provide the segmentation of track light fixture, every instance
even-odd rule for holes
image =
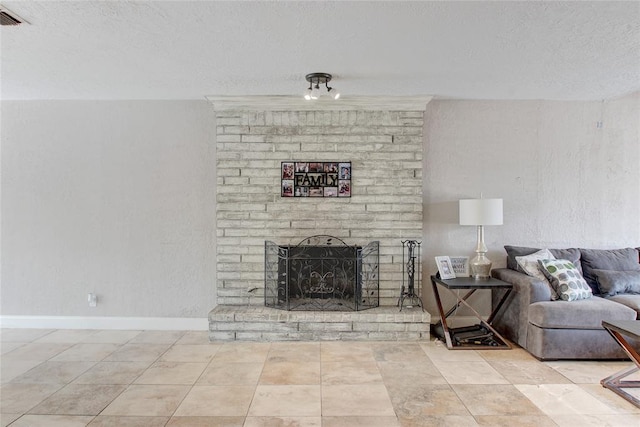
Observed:
[[[322,96],[328,96],[335,100],[339,99],[340,95],[339,91],[333,87],[329,87],[328,84],[332,79],[332,75],[327,73],[311,73],[306,75],[305,80],[309,82],[309,87],[305,93],[304,98],[307,100],[316,100]],[[325,89],[320,87],[321,83],[325,85]]]

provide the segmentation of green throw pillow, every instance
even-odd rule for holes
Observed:
[[[580,273],[571,261],[564,259],[545,259],[538,261],[541,270],[549,280],[561,300],[568,301],[572,301],[590,298],[593,292]]]

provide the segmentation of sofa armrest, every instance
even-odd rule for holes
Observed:
[[[551,297],[550,289],[546,283],[539,279],[511,269],[502,268],[492,270],[492,276],[497,279],[507,282],[513,285],[513,289],[501,310],[497,313],[493,323],[495,328],[507,338],[526,348],[526,342],[528,326],[528,309],[530,304],[540,301],[549,301]],[[496,291],[492,297],[492,303],[495,308],[500,296]]]
[[[551,301],[551,292],[547,283],[539,279],[511,269],[502,268],[492,270],[492,276],[497,279],[510,283],[514,286],[513,292],[522,293],[521,298],[527,298],[527,305],[540,301]]]

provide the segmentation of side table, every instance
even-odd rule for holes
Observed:
[[[606,378],[601,381],[602,386],[613,391],[636,406],[640,408],[640,399],[623,390],[623,388],[640,388],[640,381],[629,380],[623,381],[624,378],[640,370],[640,357],[639,350],[630,345],[625,336],[640,340],[640,320],[629,320],[625,321],[610,321],[612,322],[603,321],[602,325],[622,348],[634,363],[631,367],[614,374]]]
[[[447,348],[452,350],[473,349],[511,349],[510,345],[491,325],[496,315],[502,307],[513,288],[512,284],[494,278],[484,279],[465,278],[443,279],[437,276],[431,276],[431,281],[440,317],[440,321],[433,328],[436,334],[445,340]],[[466,300],[477,291],[485,289],[492,290],[503,290],[504,294],[485,322],[482,317]],[[461,304],[470,309],[479,320],[480,324],[470,327],[450,328],[447,323],[447,319]],[[456,297],[457,301],[445,314],[437,286],[443,287]],[[469,290],[464,296],[460,297],[458,290]]]

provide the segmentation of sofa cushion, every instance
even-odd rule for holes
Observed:
[[[597,297],[592,298],[570,302],[568,301],[542,301],[531,304],[528,309],[528,318],[530,323],[541,328],[574,329],[602,329],[602,320],[635,320],[637,315],[636,311],[631,308],[608,299]]]
[[[541,270],[549,280],[558,296],[560,300],[569,301],[573,301],[590,298],[593,292],[573,263],[568,260],[560,259],[546,260],[538,260]]]
[[[606,270],[594,269],[592,272],[596,278],[599,289],[602,294],[610,296],[618,294],[640,294],[640,271],[626,271]]]
[[[609,250],[595,249],[580,249],[583,274],[585,279],[596,295],[601,292],[598,287],[597,280],[593,272],[594,269],[607,270],[640,271],[639,257],[638,252],[635,248],[626,248],[622,249]]]
[[[617,303],[622,304],[636,311],[637,315],[637,319],[640,319],[640,295],[624,294],[619,294],[613,296],[607,297],[606,296],[607,300],[613,301]]]
[[[555,259],[554,255],[546,248],[528,255],[522,256],[518,256],[515,258],[520,270],[532,277],[538,278],[547,284],[551,293],[551,300],[557,300],[558,296],[554,288],[539,267],[538,261],[545,259]]]
[[[517,256],[524,256],[532,254],[540,250],[540,248],[535,248],[506,245],[504,247],[507,254],[507,268],[518,271],[525,272],[521,269],[519,269],[516,259]],[[555,258],[562,259],[566,259],[572,262],[577,267],[582,275],[582,268],[580,262],[580,256],[581,258],[580,250],[575,248],[570,248],[568,249],[548,249],[553,254]]]

